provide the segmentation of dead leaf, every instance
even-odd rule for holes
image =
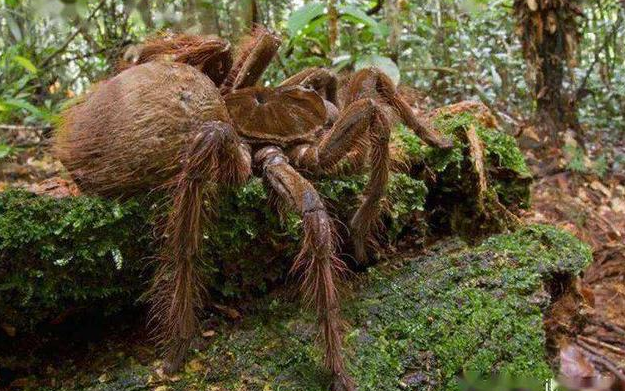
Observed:
[[[622,198],[618,197],[615,197],[610,200],[611,207],[615,213],[621,213],[625,214],[625,202]]]
[[[6,323],[2,323],[0,326],[5,332],[9,337],[15,337],[16,333],[16,329],[15,327],[11,325]]]
[[[595,306],[595,298],[593,290],[585,284],[581,284],[580,287],[579,291],[582,296],[584,299],[587,305],[594,308]]]
[[[550,11],[547,16],[547,30],[548,30],[550,34],[554,34],[557,31],[558,27],[557,18],[555,12],[551,11]]]
[[[208,338],[212,337],[216,335],[216,332],[213,330],[207,330],[203,332],[202,331],[202,336],[206,338]]]
[[[229,318],[233,320],[237,320],[241,318],[241,314],[235,309],[234,308],[223,305],[215,304],[214,307],[224,314]]]
[[[588,378],[596,375],[594,368],[588,361],[579,348],[572,344],[566,344],[560,351],[560,371],[562,376],[571,379]]]
[[[591,188],[598,191],[601,191],[605,196],[610,197],[612,196],[612,192],[604,185],[600,182],[595,180],[596,181],[591,182],[590,185]]]

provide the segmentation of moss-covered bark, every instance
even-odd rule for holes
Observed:
[[[85,196],[58,199],[39,196],[20,190],[11,190],[0,194],[0,323],[7,324],[21,333],[33,330],[39,323],[53,321],[67,313],[112,312],[133,304],[147,287],[152,273],[152,260],[155,250],[153,221],[158,217],[155,200],[137,199],[121,202]],[[298,249],[301,220],[291,213],[280,217],[271,204],[260,179],[254,179],[241,189],[224,194],[217,209],[221,213],[217,225],[205,231],[205,251],[202,257],[206,283],[212,293],[227,297],[247,297],[267,292],[268,288],[285,278]],[[392,242],[413,218],[414,211],[423,209],[427,190],[423,182],[402,174],[394,174],[391,179],[389,197],[392,201],[386,211],[386,240]],[[317,185],[339,220],[346,222],[358,205],[358,197],[367,180],[362,176],[320,180]]]
[[[0,321],[23,333],[34,329],[37,324],[87,310],[110,312],[134,303],[146,287],[151,275],[151,262],[155,247],[152,222],[156,217],[154,200],[137,199],[121,202],[84,196],[61,199],[37,196],[17,190],[0,193],[0,300]],[[426,146],[413,134],[402,128],[393,133],[395,158],[408,162],[404,173],[392,174],[380,240],[383,246],[392,244],[404,233],[427,226],[430,231],[468,233],[472,236],[502,228],[502,224],[489,224],[497,220],[497,210],[493,209],[486,220],[476,206],[475,181],[464,133],[469,126],[475,127],[484,147],[491,191],[505,206],[513,208],[527,206],[529,186],[527,167],[513,139],[497,131],[492,125],[470,110],[450,113],[443,111],[435,118],[435,125],[454,140],[454,149],[441,151]],[[263,293],[285,277],[293,257],[298,251],[300,220],[290,213],[280,218],[273,207],[260,179],[255,178],[238,191],[225,191],[217,208],[220,217],[216,227],[205,232],[206,251],[203,255],[206,284],[214,294],[229,297],[241,297]],[[366,175],[338,176],[315,181],[331,212],[341,223],[337,224],[343,239],[342,254],[349,261],[349,235],[344,228],[359,204],[367,179]],[[422,211],[420,221],[415,218],[418,211]]]
[[[344,312],[349,323],[346,341],[349,368],[362,390],[458,390],[457,376],[473,373],[481,377],[496,374],[543,380],[552,375],[546,359],[542,314],[551,302],[545,281],[577,274],[591,260],[589,250],[571,236],[548,227],[525,227],[512,234],[495,236],[473,249],[458,240],[449,240],[417,259],[392,259],[351,280],[353,294],[345,301]],[[222,324],[208,346],[199,350],[179,379],[170,383],[158,380],[153,368],[130,361],[108,370],[106,376],[76,388],[94,390],[131,390],[164,387],[159,390],[326,390],[329,381],[320,364],[320,353],[314,343],[316,329],[312,313],[280,295],[262,295],[284,280],[299,242],[300,220],[290,213],[279,217],[258,177],[240,189],[222,194],[217,225],[205,231],[206,250],[202,257],[209,291],[219,298],[253,298],[241,325]],[[84,196],[59,199],[12,190],[0,194],[0,326],[23,335],[43,323],[60,321],[69,314],[109,313],[135,304],[149,283],[155,246],[153,223],[163,210],[154,199],[135,199],[122,202]],[[455,141],[453,150],[443,152],[426,147],[413,135],[400,128],[393,135],[395,158],[407,162],[407,170],[392,175],[379,241],[388,250],[409,231],[458,233],[473,241],[481,235],[504,228],[506,221],[501,208],[526,207],[529,201],[529,172],[513,139],[502,134],[472,111],[440,112],[433,122]],[[315,182],[334,216],[341,222],[350,220],[368,177],[338,175]],[[488,189],[487,205],[478,205],[476,174],[465,134],[468,129],[474,130],[483,146]],[[20,351],[2,351],[0,368],[24,367]],[[349,235],[338,223],[343,239],[343,257],[349,261]],[[0,345],[11,338],[1,335]]]
[[[553,376],[548,364],[543,327],[543,315],[551,302],[550,283],[555,276],[564,280],[579,273],[592,260],[589,248],[570,235],[548,226],[529,226],[511,234],[494,236],[476,248],[468,248],[459,240],[448,240],[433,248],[429,254],[415,259],[393,259],[371,270],[352,282],[354,293],[344,306],[349,325],[346,340],[349,368],[359,385],[359,390],[457,390],[461,387],[456,378],[463,376],[468,378],[501,376],[527,389],[543,390],[545,381]],[[295,302],[274,296],[260,299],[241,324],[235,328],[227,324],[218,328],[208,347],[196,352],[184,371],[173,381],[158,380],[153,367],[140,365],[131,359],[114,369],[107,369],[106,381],[95,380],[76,389],[116,391],[144,389],[160,386],[162,390],[328,390],[329,380],[320,363],[320,353],[314,343],[316,329],[313,316]]]

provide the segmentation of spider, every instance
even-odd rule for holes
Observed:
[[[215,205],[221,187],[243,184],[255,169],[280,204],[298,212],[303,222],[303,240],[291,271],[301,276],[303,297],[315,306],[325,354],[324,364],[333,375],[333,389],[351,391],[356,387],[345,369],[342,351],[342,330],[337,283],[346,266],[337,256],[332,221],[320,196],[305,175],[322,175],[330,172],[342,160],[366,161],[371,173],[364,200],[350,222],[356,257],[360,261],[366,257],[367,239],[380,213],[380,201],[384,197],[389,173],[389,140],[391,125],[388,112],[393,111],[428,144],[446,149],[452,145],[416,118],[408,104],[399,96],[391,80],[377,68],[355,72],[346,88],[345,102],[337,101],[338,78],[330,71],[322,68],[307,69],[289,78],[276,87],[255,86],[280,45],[280,37],[262,28],[256,28],[240,47],[234,61],[229,43],[221,38],[178,35],[162,37],[147,42],[133,61],[120,63],[120,73],[100,83],[65,112],[55,140],[55,152],[83,191],[109,197],[123,197],[159,189],[166,190],[172,201],[162,233],[161,258],[151,291],[152,316],[166,349],[165,370],[175,372],[180,366],[198,327],[197,313],[202,307],[203,289],[195,262],[200,250],[203,227],[215,219],[216,210],[205,211],[204,204]]]

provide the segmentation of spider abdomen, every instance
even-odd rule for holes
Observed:
[[[202,124],[212,121],[230,122],[227,110],[218,90],[209,78],[194,68],[184,64],[165,62],[149,62],[129,69],[109,80],[96,85],[93,90],[64,112],[62,125],[57,133],[55,147],[56,154],[84,191],[105,195],[127,195],[158,186],[169,179],[179,171],[181,154],[185,146],[202,131]]]

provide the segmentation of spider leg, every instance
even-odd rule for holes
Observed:
[[[332,103],[333,105],[338,106],[337,98],[338,80],[335,73],[325,68],[307,68],[283,81],[280,86],[301,85],[312,88],[325,98],[324,99]],[[323,90],[326,94],[320,94]]]
[[[243,183],[250,175],[251,161],[249,150],[240,140],[231,125],[223,122],[209,122],[204,124],[202,130],[191,143],[181,158],[183,167],[179,174],[167,185],[167,190],[172,198],[171,209],[165,223],[160,262],[151,291],[151,322],[155,322],[157,334],[166,351],[165,370],[169,373],[177,371],[181,364],[198,327],[197,313],[202,307],[202,297],[204,292],[195,261],[201,249],[203,227],[215,217],[214,211],[206,211],[203,206],[204,200],[208,199],[209,207],[214,205],[218,195],[217,186],[226,184],[234,185]]]
[[[225,95],[234,90],[252,86],[255,85],[276,54],[281,43],[281,39],[276,35],[267,29],[260,27],[255,27],[249,36],[242,41],[237,50],[238,53],[231,69],[224,83],[221,87],[220,92]]]
[[[381,98],[384,102],[392,107],[396,110],[403,121],[418,136],[429,145],[439,148],[448,149],[452,147],[453,143],[441,135],[425,120],[416,116],[410,106],[398,93],[392,80],[383,72],[375,68],[367,68],[359,71],[354,74],[348,87],[348,103],[367,97],[374,99]]]
[[[386,116],[376,102],[371,99],[361,99],[349,105],[334,125],[322,138],[318,147],[307,145],[296,147],[291,154],[296,165],[327,172],[335,167],[337,163],[350,153],[352,158],[368,156],[371,173],[370,178],[365,190],[366,197],[352,218],[350,225],[350,230],[354,243],[356,259],[360,262],[366,261],[366,248],[368,237],[374,230],[381,211],[381,201],[386,194],[389,172],[389,143],[391,126]]]
[[[169,34],[147,40],[144,44],[139,46],[132,51],[127,51],[117,67],[119,71],[151,61],[167,59],[173,61],[183,63],[195,67],[206,75],[218,86],[223,82],[232,66],[231,44],[226,40],[213,36],[199,36],[180,34]]]
[[[304,299],[315,306],[325,350],[325,365],[332,373],[335,379],[334,389],[354,391],[353,381],[345,372],[342,354],[342,326],[336,281],[345,267],[342,261],[336,257],[332,222],[319,195],[310,182],[304,178],[288,163],[288,159],[279,148],[270,146],[259,150],[254,157],[256,163],[262,165],[263,173],[266,182],[279,199],[302,216],[304,235],[301,250],[290,271],[302,274],[302,288]]]

